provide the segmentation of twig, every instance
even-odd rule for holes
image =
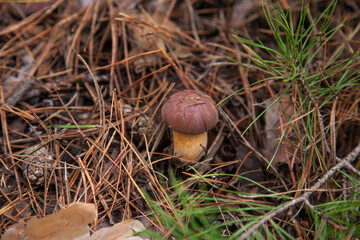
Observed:
[[[237,240],[244,240],[249,238],[258,228],[277,215],[285,211],[291,207],[296,205],[299,203],[307,203],[309,197],[335,174],[339,170],[356,159],[356,158],[360,153],[360,142],[355,149],[344,158],[336,165],[332,168],[320,179],[316,183],[313,187],[311,187],[310,191],[306,192],[299,197],[294,199],[287,203],[279,207],[261,219],[253,225],[244,233],[237,238]]]
[[[360,171],[358,170],[352,165],[348,162],[346,162],[345,165],[348,169],[352,171],[359,176],[360,176]]]

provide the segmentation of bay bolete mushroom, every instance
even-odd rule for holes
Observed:
[[[173,140],[174,156],[197,162],[205,152],[207,145],[207,131],[214,127],[218,120],[218,114],[213,100],[209,96],[202,92],[193,90],[185,90],[172,95],[167,102],[165,102],[162,108],[162,116],[163,122],[169,126],[173,131]]]

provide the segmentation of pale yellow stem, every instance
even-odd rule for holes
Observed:
[[[185,159],[183,160],[197,161],[205,154],[205,150],[207,146],[207,132],[206,132],[199,134],[194,135],[192,134],[186,134],[173,131],[173,135],[174,155],[177,157]]]

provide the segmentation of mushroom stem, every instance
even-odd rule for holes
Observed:
[[[200,134],[191,134],[181,133],[173,130],[174,155],[177,157],[183,158],[186,160],[197,161],[204,155],[206,147],[207,147],[207,133],[206,131]]]

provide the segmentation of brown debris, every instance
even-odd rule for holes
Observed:
[[[36,185],[42,185],[46,179],[46,175],[50,176],[49,175],[53,169],[55,162],[49,150],[45,146],[37,145],[27,149],[23,155],[27,155],[22,164],[22,166],[24,173],[30,181]]]
[[[271,72],[263,71],[251,60],[255,53],[267,60],[273,56],[257,47],[246,48],[233,34],[252,41],[259,40],[269,48],[280,50],[267,24],[261,4],[269,1],[230,0],[226,1],[110,0],[103,1],[73,0],[69,1],[57,0],[39,4],[28,1],[27,6],[10,3],[0,3],[0,232],[5,232],[13,223],[19,223],[8,234],[17,239],[27,226],[21,218],[49,216],[60,207],[76,201],[90,202],[96,206],[98,217],[90,223],[92,232],[120,221],[131,219],[145,219],[147,228],[167,238],[172,238],[172,232],[153,215],[154,209],[143,193],[147,192],[159,206],[172,216],[178,216],[177,212],[182,206],[179,201],[169,202],[179,194],[172,188],[168,169],[175,169],[175,176],[194,199],[203,194],[210,194],[225,201],[211,202],[218,207],[233,207],[226,199],[248,203],[260,203],[267,206],[279,205],[273,198],[258,197],[270,192],[294,198],[305,192],[343,157],[353,150],[359,140],[359,88],[349,85],[337,88],[342,76],[358,75],[359,65],[356,61],[331,77],[325,77],[313,87],[310,79],[291,79],[280,82]],[[206,93],[216,103],[220,118],[218,124],[208,132],[208,145],[202,149],[202,159],[192,168],[184,168],[173,156],[170,130],[161,122],[161,108],[168,97],[181,90],[196,90]],[[339,1],[329,22],[332,27],[343,25],[323,48],[319,48],[327,36],[320,36],[309,56],[315,54],[306,67],[310,74],[320,76],[337,70],[338,61],[356,55],[360,34],[360,8],[352,1]],[[276,216],[273,220],[298,239],[315,238],[312,215],[303,208],[294,207],[286,214]],[[351,180],[336,172],[320,191],[312,195],[314,203],[325,203],[346,195],[352,190]],[[329,2],[315,0],[310,2],[306,20],[310,26]],[[293,25],[297,27],[302,1],[280,0],[278,5],[292,10]],[[237,212],[232,212],[225,216],[215,216],[222,221],[229,219],[233,222],[244,217]],[[228,237],[244,223],[240,221],[222,232]],[[359,163],[354,162],[342,170],[357,174]],[[331,99],[318,93],[327,88],[335,97]],[[258,216],[264,216],[268,213],[260,210],[249,213]],[[280,96],[279,100],[263,114],[264,106],[273,103]],[[88,221],[81,230],[88,238]],[[317,29],[310,37],[309,41],[322,33]],[[116,228],[129,230],[129,226],[115,224]],[[312,131],[305,131],[309,124],[316,126]],[[309,95],[304,89],[309,84],[312,88]],[[206,185],[209,191],[197,188],[202,184]],[[198,173],[215,177],[199,178]],[[339,185],[348,191],[341,195]],[[61,224],[67,224],[68,219],[62,217]],[[268,232],[273,232],[273,227],[268,223]],[[193,202],[202,208],[203,202]],[[241,190],[252,194],[240,195]],[[223,192],[232,191],[231,196]]]
[[[145,228],[143,224],[140,221],[131,219],[133,220],[129,220],[118,223],[108,228],[103,228],[97,231],[92,235],[91,234],[90,240],[96,240],[100,239],[105,240],[145,240],[149,238],[145,238],[138,236],[134,236],[133,237],[134,233],[143,231]]]
[[[76,240],[84,240],[89,239],[90,235],[88,224],[92,222],[96,216],[96,210],[94,204],[77,203],[73,203],[63,210],[61,210],[54,214],[41,218],[31,218],[26,225],[22,221],[11,228],[3,235],[2,239],[5,240],[55,240],[71,239]]]
[[[294,147],[291,145],[296,143],[288,138],[291,133],[291,129],[282,129],[280,124],[285,124],[290,121],[291,118],[294,117],[294,111],[291,98],[290,98],[289,94],[285,94],[274,104],[266,111],[265,116],[265,132],[266,134],[264,147],[263,151],[265,156],[269,159],[273,159],[273,164],[277,165],[281,163],[286,163],[289,158],[293,155],[294,151]],[[272,99],[264,106],[269,107],[272,103]],[[280,139],[283,136],[283,130],[285,132],[281,142]],[[278,120],[282,117],[282,121]]]
[[[140,13],[132,13],[131,15],[121,14],[121,18],[118,18],[119,21],[124,21],[129,22],[127,25],[132,45],[131,46],[130,56],[135,56],[142,53],[162,49],[165,51],[169,51],[169,47],[172,47],[174,52],[178,58],[186,58],[191,56],[191,52],[178,42],[178,37],[173,34],[180,31],[179,27],[175,23],[168,19],[166,15],[162,13],[159,13],[152,16],[147,13],[146,14]],[[138,58],[134,60],[134,64],[136,72],[141,72],[146,65],[150,66],[159,61],[158,55],[152,54]]]

